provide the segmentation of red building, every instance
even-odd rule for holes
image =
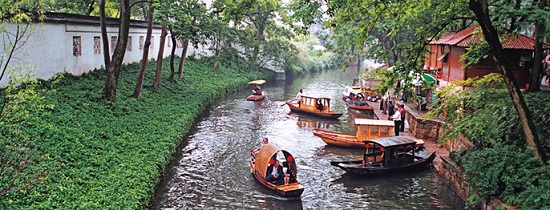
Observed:
[[[446,86],[450,81],[464,80],[470,78],[481,77],[490,73],[500,73],[496,64],[492,58],[485,59],[476,64],[472,65],[466,71],[464,68],[465,62],[460,60],[460,56],[465,53],[467,45],[482,35],[480,27],[476,25],[457,32],[449,32],[445,34],[438,40],[430,42],[427,57],[424,63],[426,69],[437,70],[437,75],[440,86]],[[519,87],[524,88],[529,82],[529,72],[533,65],[533,59],[535,39],[522,35],[515,37],[506,37],[503,43],[504,53],[510,64],[514,75],[518,83]],[[550,45],[544,44],[543,49],[550,49]],[[479,31],[478,35],[473,35],[477,28]]]

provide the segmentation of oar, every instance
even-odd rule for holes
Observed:
[[[286,105],[286,102],[290,101],[292,100],[287,100],[287,101],[281,104],[279,105],[282,106]]]

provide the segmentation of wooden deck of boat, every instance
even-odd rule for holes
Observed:
[[[295,182],[294,183],[290,183],[286,185],[277,185],[276,188],[280,190],[285,191],[294,189],[298,189],[300,184],[301,183]]]

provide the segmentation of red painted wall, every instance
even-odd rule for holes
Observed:
[[[447,56],[447,62],[440,61],[436,60],[442,55],[443,47],[440,45],[430,45],[429,49],[431,53],[427,53],[425,62],[426,66],[434,69],[441,68],[441,80],[448,81],[464,80],[468,78],[481,77],[490,73],[500,73],[496,64],[490,59],[485,60],[480,62],[480,64],[473,65],[467,70],[463,69],[465,62],[460,61],[460,56],[466,52],[464,47],[449,46],[449,52]],[[526,50],[505,50],[505,55],[512,68],[513,73],[520,88],[525,88],[525,87],[529,80],[529,69],[532,68],[532,62],[525,59],[525,57],[532,57],[532,51]],[[519,66],[523,55],[524,58],[523,66]]]

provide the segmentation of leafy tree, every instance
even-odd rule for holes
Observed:
[[[13,29],[8,25],[2,24],[0,27],[0,32],[4,38],[3,39],[2,48],[0,60],[1,67],[0,70],[0,80],[2,80],[8,71],[10,66],[9,65],[13,57],[13,54],[26,42],[29,31],[29,24],[34,17],[39,20],[43,20],[43,14],[42,9],[45,5],[45,1],[25,0],[20,0],[11,2],[4,1],[0,2],[0,19],[1,23],[11,23],[15,25]]]
[[[56,0],[51,2],[50,9],[53,11],[72,13],[87,15],[91,15],[96,9],[98,5],[96,0]]]
[[[500,14],[512,11],[498,8],[511,8],[504,5],[511,5],[516,9],[518,4],[497,4],[504,2],[496,0],[492,2],[497,6],[489,5],[487,1],[467,1],[463,0],[457,1],[412,0],[398,1],[358,0],[354,1],[327,1],[328,13],[335,16],[331,23],[336,29],[341,25],[354,23],[360,20],[359,29],[362,33],[370,33],[372,28],[381,20],[387,20],[388,36],[395,36],[399,34],[409,34],[410,39],[401,41],[397,46],[400,56],[404,56],[403,63],[399,63],[395,71],[396,77],[406,79],[410,77],[408,71],[413,70],[418,71],[426,52],[427,43],[442,34],[442,32],[457,26],[463,26],[470,20],[474,20],[480,23],[485,39],[503,74],[513,102],[520,116],[520,120],[523,124],[526,140],[533,149],[534,156],[540,158],[541,162],[548,160],[547,153],[538,140],[536,132],[532,128],[532,120],[509,66],[502,56],[502,48],[497,30],[492,25],[491,16],[489,8],[493,8],[493,13]],[[517,24],[520,19],[528,17],[535,19],[547,18],[549,16],[540,16],[541,12],[534,16],[515,16],[511,19],[503,18],[497,24],[502,25]],[[409,89],[404,85],[405,90]],[[503,17],[499,15],[494,17]]]
[[[178,40],[183,44],[183,48],[178,71],[179,77],[182,78],[184,73],[184,65],[187,54],[188,45],[190,41],[197,49],[199,44],[205,44],[207,39],[211,34],[210,32],[214,26],[210,25],[211,19],[208,14],[205,4],[197,0],[185,1],[177,0],[166,9],[165,12],[168,17],[173,20],[172,24],[170,26],[171,37]],[[170,78],[174,77],[173,73]]]
[[[151,43],[151,38],[153,27],[153,18],[154,18],[153,14],[154,10],[152,3],[152,1],[149,1],[150,6],[149,4],[147,15],[148,13],[147,24],[147,31],[144,46],[143,55],[142,57],[140,70],[137,78],[135,90],[133,94],[134,99],[135,98],[139,98],[141,96],[141,92],[143,85],[143,80],[144,82],[146,68],[148,61],[149,51]]]
[[[523,95],[520,91],[508,61],[504,56],[502,45],[500,41],[498,32],[493,25],[489,13],[487,0],[469,0],[469,7],[475,14],[483,32],[485,39],[488,43],[493,55],[493,59],[498,63],[498,68],[504,76],[504,82],[508,90],[514,106],[519,116],[520,121],[522,125],[524,134],[526,137],[527,144],[532,150],[533,156],[539,159],[539,160],[544,166],[549,159],[549,153],[548,148],[544,147],[541,143],[539,139],[533,123],[531,113],[526,104]]]
[[[244,48],[244,52],[241,53],[249,63],[247,70],[252,70],[259,66],[271,62],[277,62],[283,60],[273,59],[276,55],[268,53],[276,51],[269,46],[274,46],[278,43],[282,43],[281,40],[288,41],[294,34],[288,29],[292,28],[292,22],[285,9],[282,2],[273,0],[251,1],[218,1],[214,2],[214,8],[222,8],[222,17],[224,21],[233,22],[236,28],[240,29],[239,41],[238,45]]]
[[[501,198],[508,203],[526,209],[543,209],[550,205],[547,190],[550,186],[548,170],[549,166],[542,166],[526,147],[526,143],[519,117],[512,104],[511,99],[503,81],[503,76],[499,74],[491,74],[481,78],[455,82],[438,93],[442,103],[435,110],[431,110],[429,114],[440,113],[444,110],[457,110],[446,112],[445,123],[447,132],[443,135],[443,139],[451,139],[461,135],[471,140],[475,148],[451,153],[451,157],[462,167],[470,179],[471,188],[470,192],[476,192],[467,200],[474,204],[487,201],[496,196]],[[542,114],[532,116],[536,128],[542,139],[549,139],[550,133],[546,126],[550,121],[543,113],[548,113],[550,100],[547,93],[533,93],[525,95],[530,109]],[[464,86],[470,87],[461,91],[456,91]],[[542,143],[548,145],[548,141]]]
[[[118,79],[120,72],[120,68],[122,64],[125,53],[128,40],[130,17],[130,0],[120,0],[120,13],[122,14],[120,17],[120,23],[117,43],[114,52],[112,56],[111,61],[107,67],[106,65],[106,71],[107,77],[106,82],[103,93],[103,98],[110,101],[116,101],[116,91],[118,83]]]

